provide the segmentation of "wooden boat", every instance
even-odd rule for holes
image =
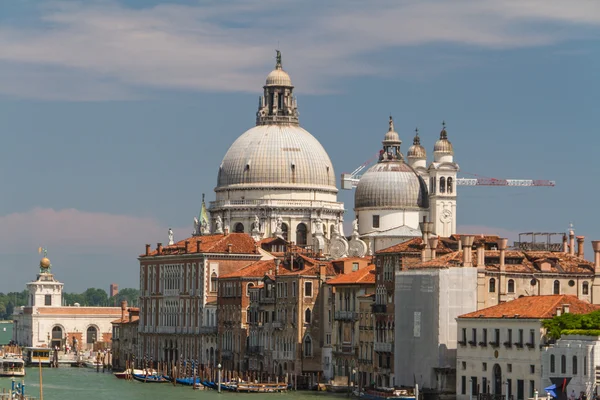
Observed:
[[[415,394],[411,390],[401,389],[385,388],[387,389],[373,390],[367,390],[359,397],[369,400],[416,400]]]
[[[177,378],[176,381],[177,384],[180,384],[185,386],[189,386],[198,385],[202,384],[202,380],[198,377],[197,376],[194,383],[194,377],[187,377],[183,378]]]
[[[146,375],[145,371],[141,369],[135,369],[131,370],[130,369],[120,372],[116,372],[112,374],[118,379],[127,379],[128,376],[133,374],[142,375]],[[155,373],[149,373],[149,375],[155,375]]]
[[[7,357],[0,359],[0,377],[21,377],[25,376],[25,363],[23,359],[16,357]]]
[[[243,382],[239,382],[235,384],[235,388],[237,392],[254,393],[274,393],[287,391],[289,387],[287,383],[261,383]]]
[[[84,362],[85,367],[93,369],[103,368],[103,364],[101,362],[97,361],[88,361]]]
[[[145,383],[169,383],[169,381],[162,376],[156,375],[134,374],[132,374],[132,378],[137,381]]]

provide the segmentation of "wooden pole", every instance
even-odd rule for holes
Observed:
[[[40,400],[43,400],[43,390],[42,373],[41,356],[38,357],[39,376],[39,383],[40,387],[39,390]]]

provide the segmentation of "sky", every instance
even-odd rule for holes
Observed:
[[[329,153],[338,177],[371,159],[378,151],[392,114],[406,151],[418,126],[422,143],[430,155],[444,119],[462,176],[556,180],[554,188],[458,187],[458,231],[464,233],[495,233],[516,241],[519,232],[565,232],[571,222],[577,235],[586,235],[586,258],[592,259],[590,240],[600,239],[597,211],[599,191],[596,160],[599,144],[597,110],[600,99],[600,2],[551,0],[359,1],[350,0],[172,1],[137,0],[121,1],[62,1],[0,0],[0,175],[3,191],[0,201],[0,291],[22,290],[38,271],[38,246],[46,247],[56,276],[70,293],[117,283],[122,287],[138,287],[139,256],[147,243],[167,242],[167,229],[172,226],[177,241],[189,236],[204,193],[213,200],[218,167],[231,142],[254,125],[256,109],[266,75],[274,66],[275,49],[281,49],[284,69],[290,73],[298,100],[301,125],[315,136]],[[339,200],[345,202],[347,223],[353,219],[353,191],[340,191]]]

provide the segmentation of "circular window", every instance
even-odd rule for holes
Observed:
[[[575,286],[575,282],[574,280],[570,280],[568,283],[569,286],[571,287]]]
[[[533,280],[532,278],[530,282],[531,286],[535,286],[537,284],[537,280],[534,278]]]

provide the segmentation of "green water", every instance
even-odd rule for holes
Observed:
[[[110,373],[98,373],[91,369],[65,367],[56,369],[43,368],[43,392],[44,400],[113,400],[126,399],[130,400],[189,399],[215,400],[218,398],[222,400],[245,400],[251,397],[255,400],[266,398],[271,398],[281,400],[323,400],[325,396],[333,396],[328,392],[304,391],[266,394],[218,393],[212,390],[194,390],[190,387],[179,386],[175,387],[171,384],[151,384],[117,379]],[[26,393],[39,399],[39,370],[35,368],[28,368],[25,376]],[[0,388],[11,389],[11,378],[0,378]],[[333,395],[341,400],[346,396]]]

